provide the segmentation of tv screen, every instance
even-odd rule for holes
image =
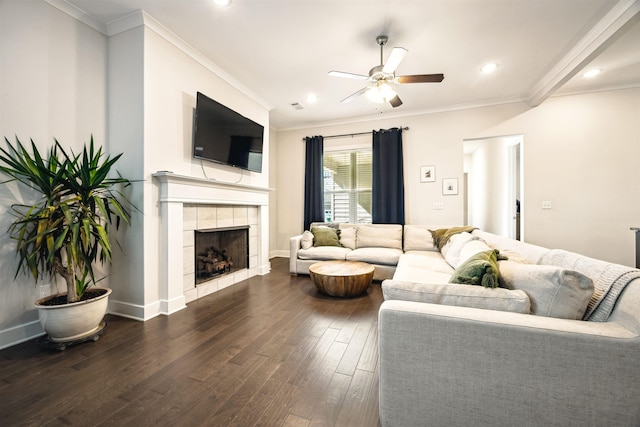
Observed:
[[[223,164],[229,165],[260,173],[262,169],[263,137],[264,127],[206,96],[198,91],[197,96],[195,123],[194,128],[194,157]]]

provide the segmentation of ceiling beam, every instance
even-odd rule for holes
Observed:
[[[562,58],[562,59],[533,86],[526,98],[529,105],[534,108],[539,105],[580,71],[612,43],[621,29],[636,17],[640,17],[640,0],[621,0]]]

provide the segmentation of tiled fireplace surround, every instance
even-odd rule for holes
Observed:
[[[239,184],[225,183],[213,180],[180,175],[169,172],[158,172],[153,175],[160,185],[160,206],[162,270],[161,275],[163,299],[167,305],[162,310],[168,314],[184,308],[185,304],[258,274],[267,274],[270,270],[268,255],[268,197],[270,189]],[[194,230],[249,225],[249,268],[217,277],[195,286],[195,269],[194,265],[195,243]],[[182,256],[176,257],[176,248],[182,248]]]
[[[258,206],[199,205],[183,204],[183,289],[187,303],[255,275],[258,262],[257,250],[258,246]],[[195,285],[195,243],[194,234],[195,230],[212,229],[224,227],[244,226],[249,225],[249,269],[244,269],[233,273],[229,273],[205,282]]]

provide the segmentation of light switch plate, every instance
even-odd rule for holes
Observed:
[[[542,201],[542,209],[551,209],[552,207],[551,201]]]

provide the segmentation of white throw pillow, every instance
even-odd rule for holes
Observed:
[[[456,268],[467,260],[471,257],[481,252],[484,252],[492,249],[484,240],[478,239],[480,240],[470,240],[464,243],[462,248],[461,248],[458,260],[458,265],[453,268]]]
[[[354,227],[349,227],[347,228],[341,228],[340,243],[345,247],[351,249],[356,249],[356,233],[357,229]]]
[[[313,235],[310,231],[306,230],[302,235],[301,244],[301,248],[304,249],[308,249],[313,246]]]
[[[550,265],[524,264],[511,261],[498,261],[500,273],[499,278],[500,286],[509,289],[522,290],[528,294],[531,301],[531,313],[541,316],[581,320],[587,308],[590,299],[594,291],[593,281],[582,273]]]
[[[460,258],[463,247],[472,240],[481,240],[467,232],[462,232],[451,236],[447,242],[442,248],[441,253],[447,262],[451,267],[456,268],[461,264]]]

